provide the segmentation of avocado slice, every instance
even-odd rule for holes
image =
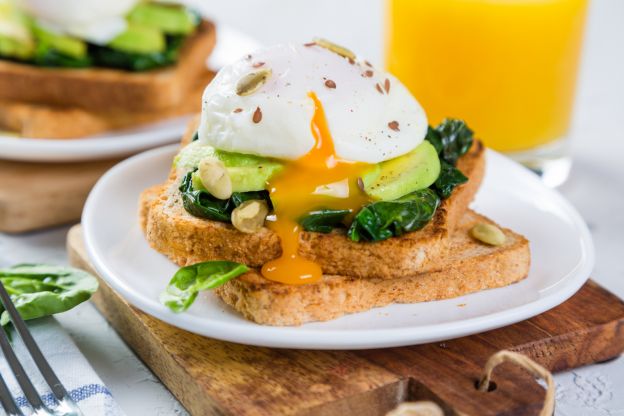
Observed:
[[[378,164],[373,167],[362,176],[364,191],[375,200],[393,200],[417,190],[426,188],[433,184],[440,174],[440,161],[436,150],[430,142],[424,140],[420,145],[407,154]]]
[[[34,54],[35,46],[32,34],[25,16],[16,9],[12,3],[0,0],[0,56],[22,59],[28,59]]]
[[[220,160],[225,166],[232,180],[233,192],[247,192],[264,190],[269,179],[282,170],[284,165],[276,160],[257,156],[219,150],[207,145],[202,144],[198,142],[192,142],[183,149],[174,159],[174,168],[193,169],[199,165],[200,161],[206,158],[212,158]],[[193,174],[193,184],[195,189],[204,189],[197,174]]]
[[[148,3],[139,5],[132,10],[127,17],[129,22],[140,25],[158,29],[168,34],[177,35],[185,35],[190,34],[194,30],[198,23],[198,17],[186,8],[173,5],[153,4]]]
[[[15,58],[20,59],[27,59],[33,56],[34,50],[34,43],[31,41],[23,42],[25,41],[10,37],[0,34],[0,56]]]
[[[130,23],[126,30],[113,39],[107,46],[113,49],[131,53],[145,53],[164,52],[166,45],[165,35],[158,29],[151,27]]]
[[[75,58],[82,58],[86,56],[87,52],[87,45],[83,40],[68,36],[54,33],[36,24],[33,27],[33,32],[38,42],[40,48],[46,48],[53,49],[64,55],[65,55]]]

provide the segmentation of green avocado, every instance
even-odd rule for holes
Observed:
[[[191,169],[196,168],[203,159],[212,158],[219,160],[224,164],[229,174],[232,181],[232,188],[233,192],[247,192],[264,190],[269,179],[283,169],[283,164],[275,160],[258,156],[224,151],[215,149],[208,145],[204,145],[197,142],[192,142],[183,149],[174,159],[174,168]],[[195,173],[193,176],[193,184],[196,189],[203,189],[201,182]]]
[[[166,46],[165,34],[159,29],[134,23],[130,23],[126,30],[113,39],[107,46],[120,51],[132,53],[140,53],[144,54],[164,51]]]
[[[375,200],[394,200],[417,190],[426,188],[435,182],[440,173],[440,161],[436,150],[432,144],[424,140],[420,145],[405,155],[377,164],[362,176],[362,180],[365,192]]]
[[[20,59],[28,59],[33,55],[34,51],[34,43],[31,41],[24,41],[20,40],[0,34],[0,56],[15,58]]]
[[[183,7],[169,5],[149,4],[139,4],[132,10],[127,17],[129,22],[140,25],[158,29],[168,34],[177,35],[186,35],[191,33],[197,25],[198,19],[196,15]]]
[[[53,49],[64,55],[65,55],[75,58],[81,58],[87,55],[87,46],[85,42],[79,39],[64,35],[54,33],[45,29],[37,25],[33,25],[33,32],[38,42],[40,48],[48,48]]]

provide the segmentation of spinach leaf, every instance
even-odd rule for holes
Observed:
[[[231,222],[231,214],[233,210],[247,200],[265,200],[270,210],[273,206],[268,191],[235,192],[229,199],[225,200],[218,199],[207,192],[202,190],[195,190],[192,181],[192,174],[196,169],[187,173],[184,177],[179,188],[182,195],[183,206],[187,212],[194,216],[218,221],[227,222]]]
[[[440,198],[435,191],[427,188],[418,190],[392,201],[380,201],[364,206],[355,217],[348,231],[348,236],[354,241],[379,241],[420,229],[426,225],[432,218],[440,202]]]
[[[436,149],[439,153],[440,159],[454,166],[456,165],[458,159],[468,151],[472,145],[473,141],[473,131],[466,125],[464,121],[455,119],[446,119],[433,129],[429,127],[425,139],[429,141]]]
[[[93,276],[81,270],[65,267],[34,264],[24,264],[0,270],[0,279],[13,300],[16,308],[24,320],[33,319],[66,311],[89,299],[98,287],[98,282]],[[0,317],[0,325],[5,326],[10,320],[7,312],[3,311]]]
[[[207,261],[180,268],[171,279],[165,291],[160,295],[160,301],[166,306],[174,312],[178,313],[187,310],[195,300],[200,291],[213,289],[222,285],[228,281],[245,273],[249,270],[245,265],[233,262],[225,261]]]
[[[310,212],[298,221],[305,231],[310,231],[314,232],[327,233],[331,232],[333,228],[341,226],[345,218],[351,211],[349,210],[339,210],[323,209]]]
[[[455,187],[468,181],[468,178],[458,169],[454,166],[443,160],[442,159],[440,173],[438,178],[432,186],[443,199],[450,197]]]

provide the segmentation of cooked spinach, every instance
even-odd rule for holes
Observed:
[[[195,141],[199,140],[199,133],[197,130],[193,135],[191,141],[191,142],[195,142]]]
[[[183,206],[186,211],[194,216],[224,222],[230,222],[231,214],[233,210],[247,200],[265,200],[271,210],[272,206],[268,191],[236,192],[227,200],[222,200],[215,197],[208,192],[194,189],[192,182],[192,174],[196,169],[187,173],[184,177],[179,187],[182,197]]]
[[[435,128],[429,127],[425,139],[429,141],[435,148],[440,158],[441,165],[441,169],[439,177],[431,187],[444,199],[450,197],[455,187],[468,181],[468,179],[456,166],[458,159],[468,152],[473,142],[473,132],[462,120],[450,119],[446,119]]]
[[[345,218],[351,211],[349,210],[339,210],[324,209],[311,212],[299,220],[299,223],[305,231],[328,233],[332,231],[332,229],[342,226]]]
[[[450,197],[455,187],[468,181],[468,178],[458,169],[454,166],[443,160],[442,159],[440,173],[438,178],[432,186],[443,199]]]
[[[65,267],[36,264],[24,264],[0,270],[0,280],[9,294],[16,308],[24,320],[29,320],[66,311],[89,299],[98,287],[98,282],[93,276],[81,270]],[[0,319],[0,325],[5,326],[10,320],[7,312],[3,310]]]
[[[380,241],[420,229],[426,225],[432,218],[441,200],[436,192],[429,188],[425,188],[411,193],[392,201],[378,201],[364,206],[355,217],[348,231],[348,236],[354,241]]]
[[[174,275],[170,281],[165,291],[161,294],[160,301],[172,311],[178,313],[187,310],[195,300],[200,291],[213,289],[222,285],[228,281],[241,275],[249,270],[246,265],[228,261],[207,261],[180,268]]]

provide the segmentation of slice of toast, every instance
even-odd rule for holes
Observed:
[[[170,67],[142,72],[131,72],[117,69],[99,68],[72,69],[60,68],[45,68],[24,64],[0,60],[0,100],[78,107],[92,111],[109,111],[113,109],[129,111],[142,111],[166,109],[182,102],[186,92],[194,82],[206,69],[206,60],[214,46],[216,37],[214,25],[204,20],[193,35],[187,39],[180,52],[178,63]]]
[[[0,130],[11,132],[23,137],[36,138],[65,139],[83,137],[119,129],[134,127],[179,116],[197,113],[201,108],[201,98],[204,89],[214,75],[211,71],[205,70],[185,94],[180,104],[160,110],[128,111],[119,111],[115,109],[109,111],[95,112],[75,107],[56,106],[6,101],[0,101]]]
[[[407,276],[395,279],[369,279],[332,275],[325,275],[321,282],[304,285],[287,285],[267,280],[254,271],[233,280],[215,290],[218,296],[227,304],[250,320],[260,324],[283,326],[288,325],[298,325],[308,322],[334,319],[349,313],[360,312],[394,303],[413,303],[452,298],[483,290],[505,286],[520,281],[528,275],[530,262],[529,243],[524,237],[507,229],[503,229],[507,238],[505,244],[496,247],[483,244],[470,237],[468,232],[475,223],[494,223],[488,219],[470,210],[465,213],[450,239],[450,253],[444,260],[444,267],[434,271]]]
[[[467,183],[458,187],[449,198],[442,202],[431,222],[421,230],[379,242],[355,242],[348,239],[344,230],[336,230],[328,234],[305,232],[300,233],[300,254],[318,263],[325,274],[331,274],[388,279],[409,276],[438,268],[445,263],[450,244],[450,236],[478,189],[484,173],[485,156],[483,145],[476,140],[471,150],[458,161],[458,168],[470,179]],[[282,254],[279,237],[266,227],[253,234],[242,233],[230,224],[195,217],[184,210],[178,188],[180,180],[179,173],[173,170],[167,184],[146,191],[141,198],[142,222],[147,240],[152,247],[181,266],[209,260],[228,260],[243,263],[251,267],[258,267]],[[191,124],[183,141],[187,143],[196,128]]]

